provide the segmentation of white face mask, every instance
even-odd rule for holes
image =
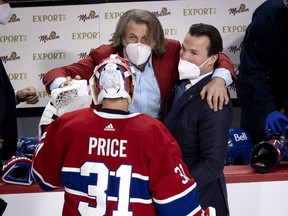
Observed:
[[[210,58],[207,59],[204,63],[199,66],[196,65],[196,64],[186,61],[181,58],[178,65],[179,77],[180,80],[187,79],[192,80],[198,78],[200,75],[200,69],[203,65],[207,63]]]
[[[0,7],[0,24],[6,25],[10,19],[12,14],[12,11],[10,6],[9,3],[4,3],[6,4],[1,4]]]
[[[151,54],[151,47],[150,47],[147,45],[140,43],[131,43],[133,44],[128,44],[126,47],[126,53],[128,57],[128,58],[133,64],[137,66],[142,64],[146,62]]]

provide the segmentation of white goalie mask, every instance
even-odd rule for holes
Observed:
[[[93,101],[97,105],[102,103],[103,98],[108,98],[112,99],[117,98],[126,98],[129,104],[133,103],[133,99],[135,87],[135,71],[133,67],[128,60],[120,57],[116,54],[112,54],[111,56],[103,60],[97,67],[96,65],[93,76],[90,78],[89,83],[91,90]]]

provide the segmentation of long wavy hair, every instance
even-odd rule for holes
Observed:
[[[151,44],[153,44],[153,51],[156,55],[160,55],[164,53],[167,45],[167,43],[165,39],[164,32],[163,28],[158,18],[152,13],[150,11],[138,9],[132,9],[127,11],[120,17],[120,18],[116,26],[115,31],[111,39],[109,40],[114,47],[119,48],[117,49],[123,48],[122,40],[125,36],[125,32],[127,24],[131,20],[138,24],[143,24],[147,25],[149,33],[149,37],[151,38]]]

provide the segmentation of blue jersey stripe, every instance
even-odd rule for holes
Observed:
[[[195,209],[199,207],[199,203],[197,190],[195,189],[194,189],[189,192],[189,193],[182,197],[165,204],[160,204],[155,202],[154,204],[157,210],[157,215],[160,216],[167,216],[184,215],[189,215],[187,214],[191,213],[191,209]],[[183,206],[185,206],[188,208],[183,208]],[[185,205],[182,204],[185,203]]]
[[[98,175],[92,173],[88,176],[82,176],[81,177],[80,172],[63,172],[62,170],[62,179],[64,186],[72,190],[78,191],[83,193],[88,194],[88,185],[97,185],[97,179]],[[147,180],[136,178],[132,176],[131,179],[130,194],[130,198],[135,199],[141,199],[148,200],[152,198],[149,189],[149,181]],[[106,192],[107,196],[112,197],[118,197],[119,189],[119,182],[120,178],[115,176],[110,175],[109,178],[108,188]],[[72,182],[71,179],[75,179]]]

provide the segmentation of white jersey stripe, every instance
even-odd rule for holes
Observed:
[[[149,180],[149,176],[144,176],[140,174],[136,173],[132,173],[132,177],[147,181]]]
[[[194,216],[197,212],[201,210],[201,206],[200,205],[191,212],[186,216]]]
[[[130,203],[136,203],[147,204],[151,204],[153,202],[152,199],[146,199],[134,198],[130,198]],[[110,201],[114,201],[117,202],[118,200],[118,198],[116,197],[108,196],[108,200]]]
[[[80,173],[80,168],[70,167],[63,167],[62,170],[64,172],[73,172]]]

